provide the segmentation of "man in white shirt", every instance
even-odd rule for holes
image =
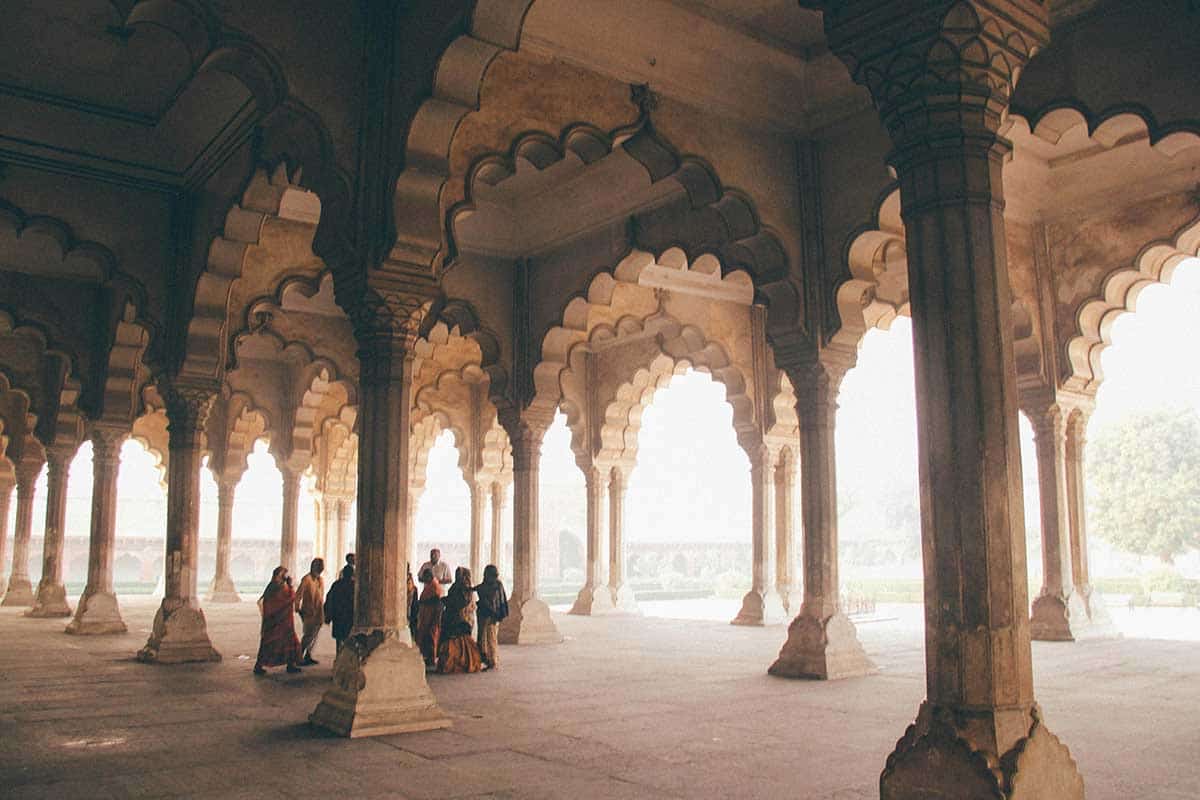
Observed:
[[[433,579],[443,586],[450,586],[453,582],[453,576],[449,564],[441,560],[441,554],[440,550],[435,548],[430,551],[430,560],[421,565],[417,573],[418,579],[423,575],[427,569],[431,571],[433,575]]]

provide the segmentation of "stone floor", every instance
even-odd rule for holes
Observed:
[[[923,698],[922,643],[918,630],[884,621],[860,626],[861,637],[882,673],[866,679],[829,683],[791,682],[764,674],[784,635],[783,628],[745,629],[715,622],[558,617],[566,642],[559,646],[504,648],[502,671],[470,676],[431,676],[430,681],[455,726],[446,732],[351,741],[323,736],[304,722],[328,681],[332,644],[322,641],[322,664],[299,675],[251,676],[257,626],[254,604],[208,609],[212,639],[226,659],[218,664],[176,667],[138,665],[131,655],[145,640],[154,607],[145,599],[124,604],[132,632],[120,637],[75,638],[61,634],[63,621],[26,619],[10,608],[0,614],[0,798],[265,797],[314,791],[320,796],[427,798],[487,797],[506,798],[778,797],[841,800],[876,797],[879,770]],[[1034,652],[1038,694],[1051,729],[1068,743],[1086,779],[1089,800],[1195,799],[1200,793],[1200,643],[1128,639],[1070,645],[1038,643]]]

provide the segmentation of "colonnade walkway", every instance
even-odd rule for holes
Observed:
[[[429,678],[454,727],[446,731],[355,740],[323,735],[305,722],[329,682],[333,648],[326,628],[316,654],[322,663],[295,677],[274,670],[266,679],[251,676],[259,623],[254,602],[206,608],[211,638],[224,657],[220,663],[168,666],[138,664],[132,657],[147,637],[156,601],[123,597],[129,633],[102,637],[64,637],[60,620],[24,618],[21,609],[0,609],[0,794],[12,798],[199,797],[222,798],[308,795],[415,798],[600,798],[713,797],[849,800],[878,797],[878,774],[924,694],[923,642],[919,631],[882,622],[859,625],[859,637],[881,673],[867,678],[815,683],[771,678],[765,673],[783,639],[782,627],[746,628],[716,622],[554,615],[566,640],[562,645],[504,647],[500,672]],[[1035,684],[1044,713],[1079,764],[1090,800],[1194,800],[1200,781],[1200,729],[1193,720],[1200,703],[1200,643],[1130,639],[1065,644],[1034,642]]]

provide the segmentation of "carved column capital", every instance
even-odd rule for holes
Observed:
[[[1021,68],[1050,39],[1046,3],[1030,0],[851,0],[828,4],[823,18],[831,50],[847,65],[854,80],[868,89],[898,152],[917,145],[931,146],[939,133],[970,131],[995,134]]]
[[[833,429],[836,420],[837,402],[841,382],[848,368],[843,369],[825,364],[819,361],[815,361],[808,364],[792,367],[787,370],[796,398],[796,409],[801,429]]]
[[[159,386],[168,420],[169,448],[173,450],[200,446],[205,427],[218,387],[209,381],[197,382],[170,380],[162,380]]]
[[[65,475],[68,471],[71,463],[77,450],[77,446],[63,445],[56,444],[46,449],[46,464],[50,479],[55,479],[60,473]]]
[[[349,316],[362,353],[377,356],[384,351],[411,350],[422,333],[422,328],[438,295],[437,283],[429,278],[397,272],[386,272],[374,271],[362,285],[357,298],[349,306]],[[364,380],[368,379],[369,364],[363,360]]]
[[[126,426],[97,423],[92,427],[90,436],[93,447],[93,464],[102,464],[106,467],[113,467],[119,463],[121,449],[130,432]]]
[[[512,450],[513,465],[514,471],[525,471],[536,465],[540,454],[543,438],[552,421],[552,417],[528,409],[523,412],[501,413],[500,422],[507,432]]]
[[[32,494],[37,480],[45,463],[43,458],[25,457],[15,465],[15,472],[18,495]]]

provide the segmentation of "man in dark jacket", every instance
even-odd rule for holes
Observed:
[[[339,653],[353,626],[354,608],[354,566],[346,565],[343,569],[340,578],[334,582],[329,591],[324,604],[325,621],[332,625],[332,635],[336,642]]]

